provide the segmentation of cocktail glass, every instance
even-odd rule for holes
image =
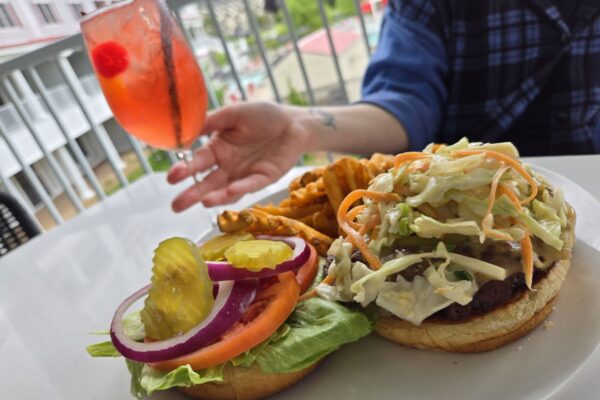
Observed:
[[[157,148],[176,151],[178,158],[186,162],[194,179],[198,183],[196,175],[191,170],[190,163],[192,156],[191,147],[201,133],[206,118],[207,104],[207,91],[202,73],[178,23],[168,8],[165,0],[131,0],[121,2],[83,17],[81,21],[81,30],[94,69],[100,85],[114,116],[124,130],[147,144]]]

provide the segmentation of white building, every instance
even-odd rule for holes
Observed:
[[[67,55],[67,67],[75,76],[86,106],[93,111],[91,125],[73,95],[56,63],[52,61],[37,65],[35,69],[48,93],[49,100],[56,109],[69,137],[76,140],[90,166],[94,168],[107,159],[117,160],[121,162],[118,154],[131,149],[131,144],[121,128],[114,120],[98,85],[86,55],[78,50]],[[71,36],[79,32],[80,15],[120,1],[58,0],[0,0],[0,64],[33,51],[44,52],[44,47],[57,40]],[[44,147],[55,159],[81,198],[85,200],[94,196],[89,174],[82,173],[83,168],[69,147],[60,126],[55,121],[41,97],[35,81],[28,69],[16,64],[16,70],[11,72],[8,79],[33,128],[39,135]],[[0,132],[10,139],[10,143],[26,164],[30,166],[51,198],[55,198],[64,192],[64,186],[52,169],[49,161],[19,114],[5,88],[0,86]],[[37,191],[10,147],[0,136],[0,190],[13,189],[32,213],[45,207]],[[205,6],[199,7],[196,2],[182,7],[179,14],[195,49],[198,59],[206,58],[209,51],[222,51],[220,40],[205,33],[204,26],[210,16]],[[213,2],[217,17],[227,35],[238,27],[246,28],[244,7],[241,1],[223,0]],[[243,52],[233,44],[230,49],[237,63],[246,63],[244,58],[236,55]],[[263,0],[250,0],[253,11],[261,12]],[[95,133],[91,126],[96,126]]]
[[[118,158],[118,151],[127,148],[130,144],[122,131],[115,122],[96,81],[86,56],[79,51],[67,56],[70,65],[77,76],[87,105],[94,110],[93,119],[110,137],[113,145],[106,151],[101,147],[95,134],[91,133],[91,127],[68,88],[55,63],[47,62],[39,65],[35,68],[48,92],[50,100],[57,110],[71,138],[76,139],[91,166],[95,167],[109,156]],[[0,63],[41,48],[59,39],[79,33],[79,19],[82,12],[89,12],[111,3],[110,1],[64,0],[0,0]],[[82,200],[95,196],[71,152],[61,130],[45,107],[29,72],[17,70],[10,74],[9,80],[35,131],[39,133],[46,150],[52,154]],[[24,161],[33,168],[47,193],[53,198],[62,193],[64,189],[26,125],[7,95],[6,88],[0,88],[0,128]],[[30,210],[35,212],[43,206],[40,197],[22,171],[22,167],[5,141],[0,138],[0,177],[21,194],[21,199]]]
[[[339,82],[332,60],[333,53],[330,47],[325,30],[321,29],[301,39],[298,43],[299,50],[302,55],[308,78],[318,104],[332,104],[340,101]],[[345,84],[349,101],[356,101],[360,98],[361,82],[369,59],[360,32],[332,29],[331,33],[338,60]],[[274,66],[273,71],[275,81],[283,97],[287,98],[291,90],[305,92],[305,85],[300,67],[294,53],[290,52]]]
[[[127,182],[120,168],[121,160],[119,154],[132,148],[130,140],[113,118],[100,90],[86,55],[69,47],[49,44],[63,38],[77,48],[80,15],[119,1],[59,0],[0,0],[0,189],[16,194],[32,212],[51,207],[52,200],[66,190],[72,199],[72,186],[81,200],[93,197],[98,186],[92,169],[108,159],[120,181]],[[261,61],[250,53],[247,41],[242,37],[250,33],[246,8],[241,0],[212,0],[217,21],[221,27],[242,85],[251,99],[273,99]],[[207,76],[207,82],[221,90],[225,103],[238,101],[241,97],[233,80],[231,66],[201,61],[211,59],[211,54],[223,51],[221,41],[206,29],[213,21],[205,3],[188,0],[169,0],[170,4],[179,7],[178,14]],[[334,55],[329,47],[322,29],[300,40],[299,45],[318,102],[339,102],[339,82],[331,63]],[[333,25],[332,34],[350,101],[358,98],[361,77],[368,58],[356,20],[349,26]],[[286,98],[290,88],[305,91],[299,68],[290,49],[277,48],[270,56],[276,83]],[[377,15],[386,0],[370,0],[367,24],[369,39],[379,25]],[[249,7],[257,16],[263,12],[264,0],[249,0]],[[32,73],[24,59],[41,60],[48,56],[50,60],[36,65]],[[84,155],[74,151],[67,143],[74,139]],[[53,172],[54,159],[67,179]],[[80,103],[92,112],[83,113]],[[41,146],[36,141],[32,131],[37,133]],[[75,86],[76,97],[68,82]]]
[[[89,12],[111,2],[99,1],[77,0],[0,0],[0,63],[6,60],[33,50],[59,38],[71,35],[79,32],[78,22],[82,12]]]

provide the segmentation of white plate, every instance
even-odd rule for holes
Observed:
[[[491,352],[476,354],[455,354],[412,349],[393,344],[374,335],[344,347],[332,355],[308,377],[290,389],[277,395],[273,399],[384,399],[393,398],[416,399],[540,399],[549,397],[563,385],[583,364],[600,342],[600,320],[597,316],[600,305],[600,273],[595,266],[600,257],[600,204],[586,191],[568,179],[546,169],[536,168],[555,185],[564,189],[568,200],[577,212],[576,242],[571,268],[559,296],[555,310],[548,319],[555,324],[548,330],[542,325],[526,337]],[[286,195],[284,191],[265,197],[261,203],[276,201]],[[174,393],[163,393],[156,398],[173,398]]]

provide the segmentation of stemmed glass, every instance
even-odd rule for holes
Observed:
[[[81,21],[81,30],[95,72],[103,92],[114,116],[127,133],[156,148],[175,151],[179,159],[185,161],[197,185],[198,179],[191,169],[190,162],[192,158],[191,146],[201,133],[206,117],[208,99],[205,83],[201,71],[178,23],[167,7],[165,0],[131,0],[121,2],[86,16]]]

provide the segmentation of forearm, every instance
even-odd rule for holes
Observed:
[[[397,119],[387,112],[378,107],[368,104],[357,104],[348,106],[321,107],[307,108],[292,107],[288,108],[293,117],[294,124],[307,138],[305,151],[330,151],[363,154],[378,152],[390,153],[403,151],[407,148],[408,142],[406,132]]]

